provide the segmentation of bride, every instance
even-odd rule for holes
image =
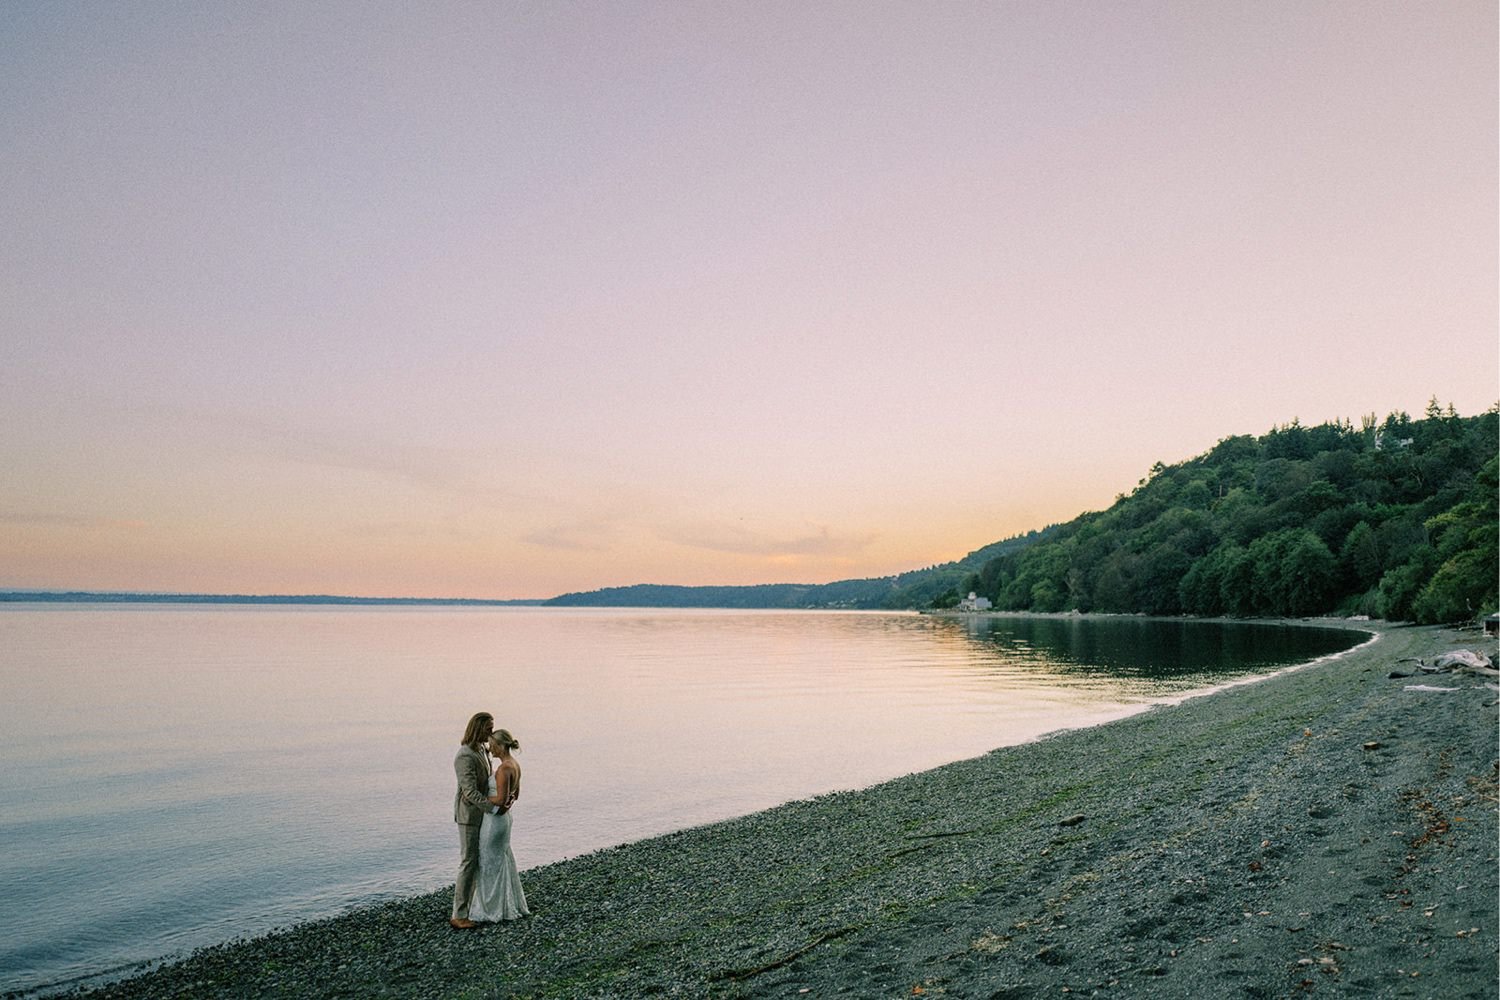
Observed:
[[[498,814],[485,814],[481,822],[479,838],[479,868],[478,881],[469,917],[476,921],[505,921],[529,915],[525,894],[519,879],[510,841],[513,818],[510,810],[520,793],[521,769],[511,752],[520,748],[518,741],[506,730],[498,729],[489,738],[489,751],[497,762],[489,780],[488,791],[490,801],[501,809]]]

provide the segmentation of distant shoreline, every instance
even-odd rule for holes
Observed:
[[[366,597],[331,595],[255,595],[87,591],[48,591],[0,590],[0,603],[117,604],[175,604],[292,606],[297,605],[337,606],[576,607],[580,605],[557,605],[557,598],[501,599],[397,597]],[[1356,628],[1370,625],[1370,619],[1321,617],[1290,618],[1282,616],[1250,618],[1180,616],[1154,616],[1135,613],[1087,612],[1049,612],[994,610],[963,612],[946,609],[894,609],[739,607],[725,605],[706,608],[725,610],[888,610],[894,613],[915,613],[933,617],[958,619],[993,618],[1102,619],[1132,618],[1171,621],[1242,624],[1247,623]],[[621,610],[702,610],[706,607],[662,605],[584,605]]]
[[[1376,632],[1398,627],[1414,627],[1412,623],[1355,616],[1317,615],[1295,617],[1271,615],[1259,617],[1201,616],[1188,614],[1172,615],[1151,615],[1135,612],[1072,611],[1046,612],[989,609],[980,611],[958,611],[951,609],[925,609],[918,612],[922,615],[957,620],[984,619],[1023,619],[1028,618],[1058,620],[1137,620],[1144,621],[1301,626],[1320,628],[1335,628]]]
[[[326,605],[509,606],[540,606],[546,603],[546,599],[518,599],[514,600],[447,598],[384,597],[356,597],[332,595],[233,595],[76,591],[0,591],[0,603],[99,603],[122,604],[203,604],[226,605]]]

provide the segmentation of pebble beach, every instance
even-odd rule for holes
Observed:
[[[467,932],[448,928],[449,889],[214,947],[82,994],[91,997],[914,997],[1496,997],[1500,926],[1497,845],[1497,711],[1494,678],[1472,673],[1422,674],[1421,663],[1462,648],[1496,658],[1495,641],[1473,630],[1395,626],[1360,622],[1377,640],[1341,655],[1088,729],[1069,731],[858,791],[836,793],[563,861],[522,873],[533,917]],[[893,755],[921,732],[892,740]]]

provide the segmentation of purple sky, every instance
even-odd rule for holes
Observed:
[[[13,3],[0,9],[0,586],[525,597],[630,583],[814,582],[911,570],[1109,503],[1158,461],[1182,461],[1228,435],[1450,401],[1468,416],[1497,399],[1497,16],[1494,2],[984,3]]]

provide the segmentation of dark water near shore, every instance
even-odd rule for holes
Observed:
[[[1028,617],[1004,616],[966,618],[969,635],[991,644],[1007,658],[1027,658],[1029,654],[1065,675],[1089,675],[1105,678],[1132,678],[1176,684],[1201,678],[1211,683],[1222,676],[1298,662],[1347,649],[1361,641],[1361,635],[1347,630],[1271,624],[1230,623],[1121,617]]]
[[[467,715],[488,708],[522,740],[527,792],[516,814],[515,848],[522,868],[835,789],[858,787],[1058,730],[1101,722],[1230,678],[1335,652],[1364,638],[1338,630],[1119,619],[940,618],[898,614],[522,609],[16,606],[0,608],[0,900],[0,990],[36,990],[389,897],[436,889],[453,878],[452,756]]]

